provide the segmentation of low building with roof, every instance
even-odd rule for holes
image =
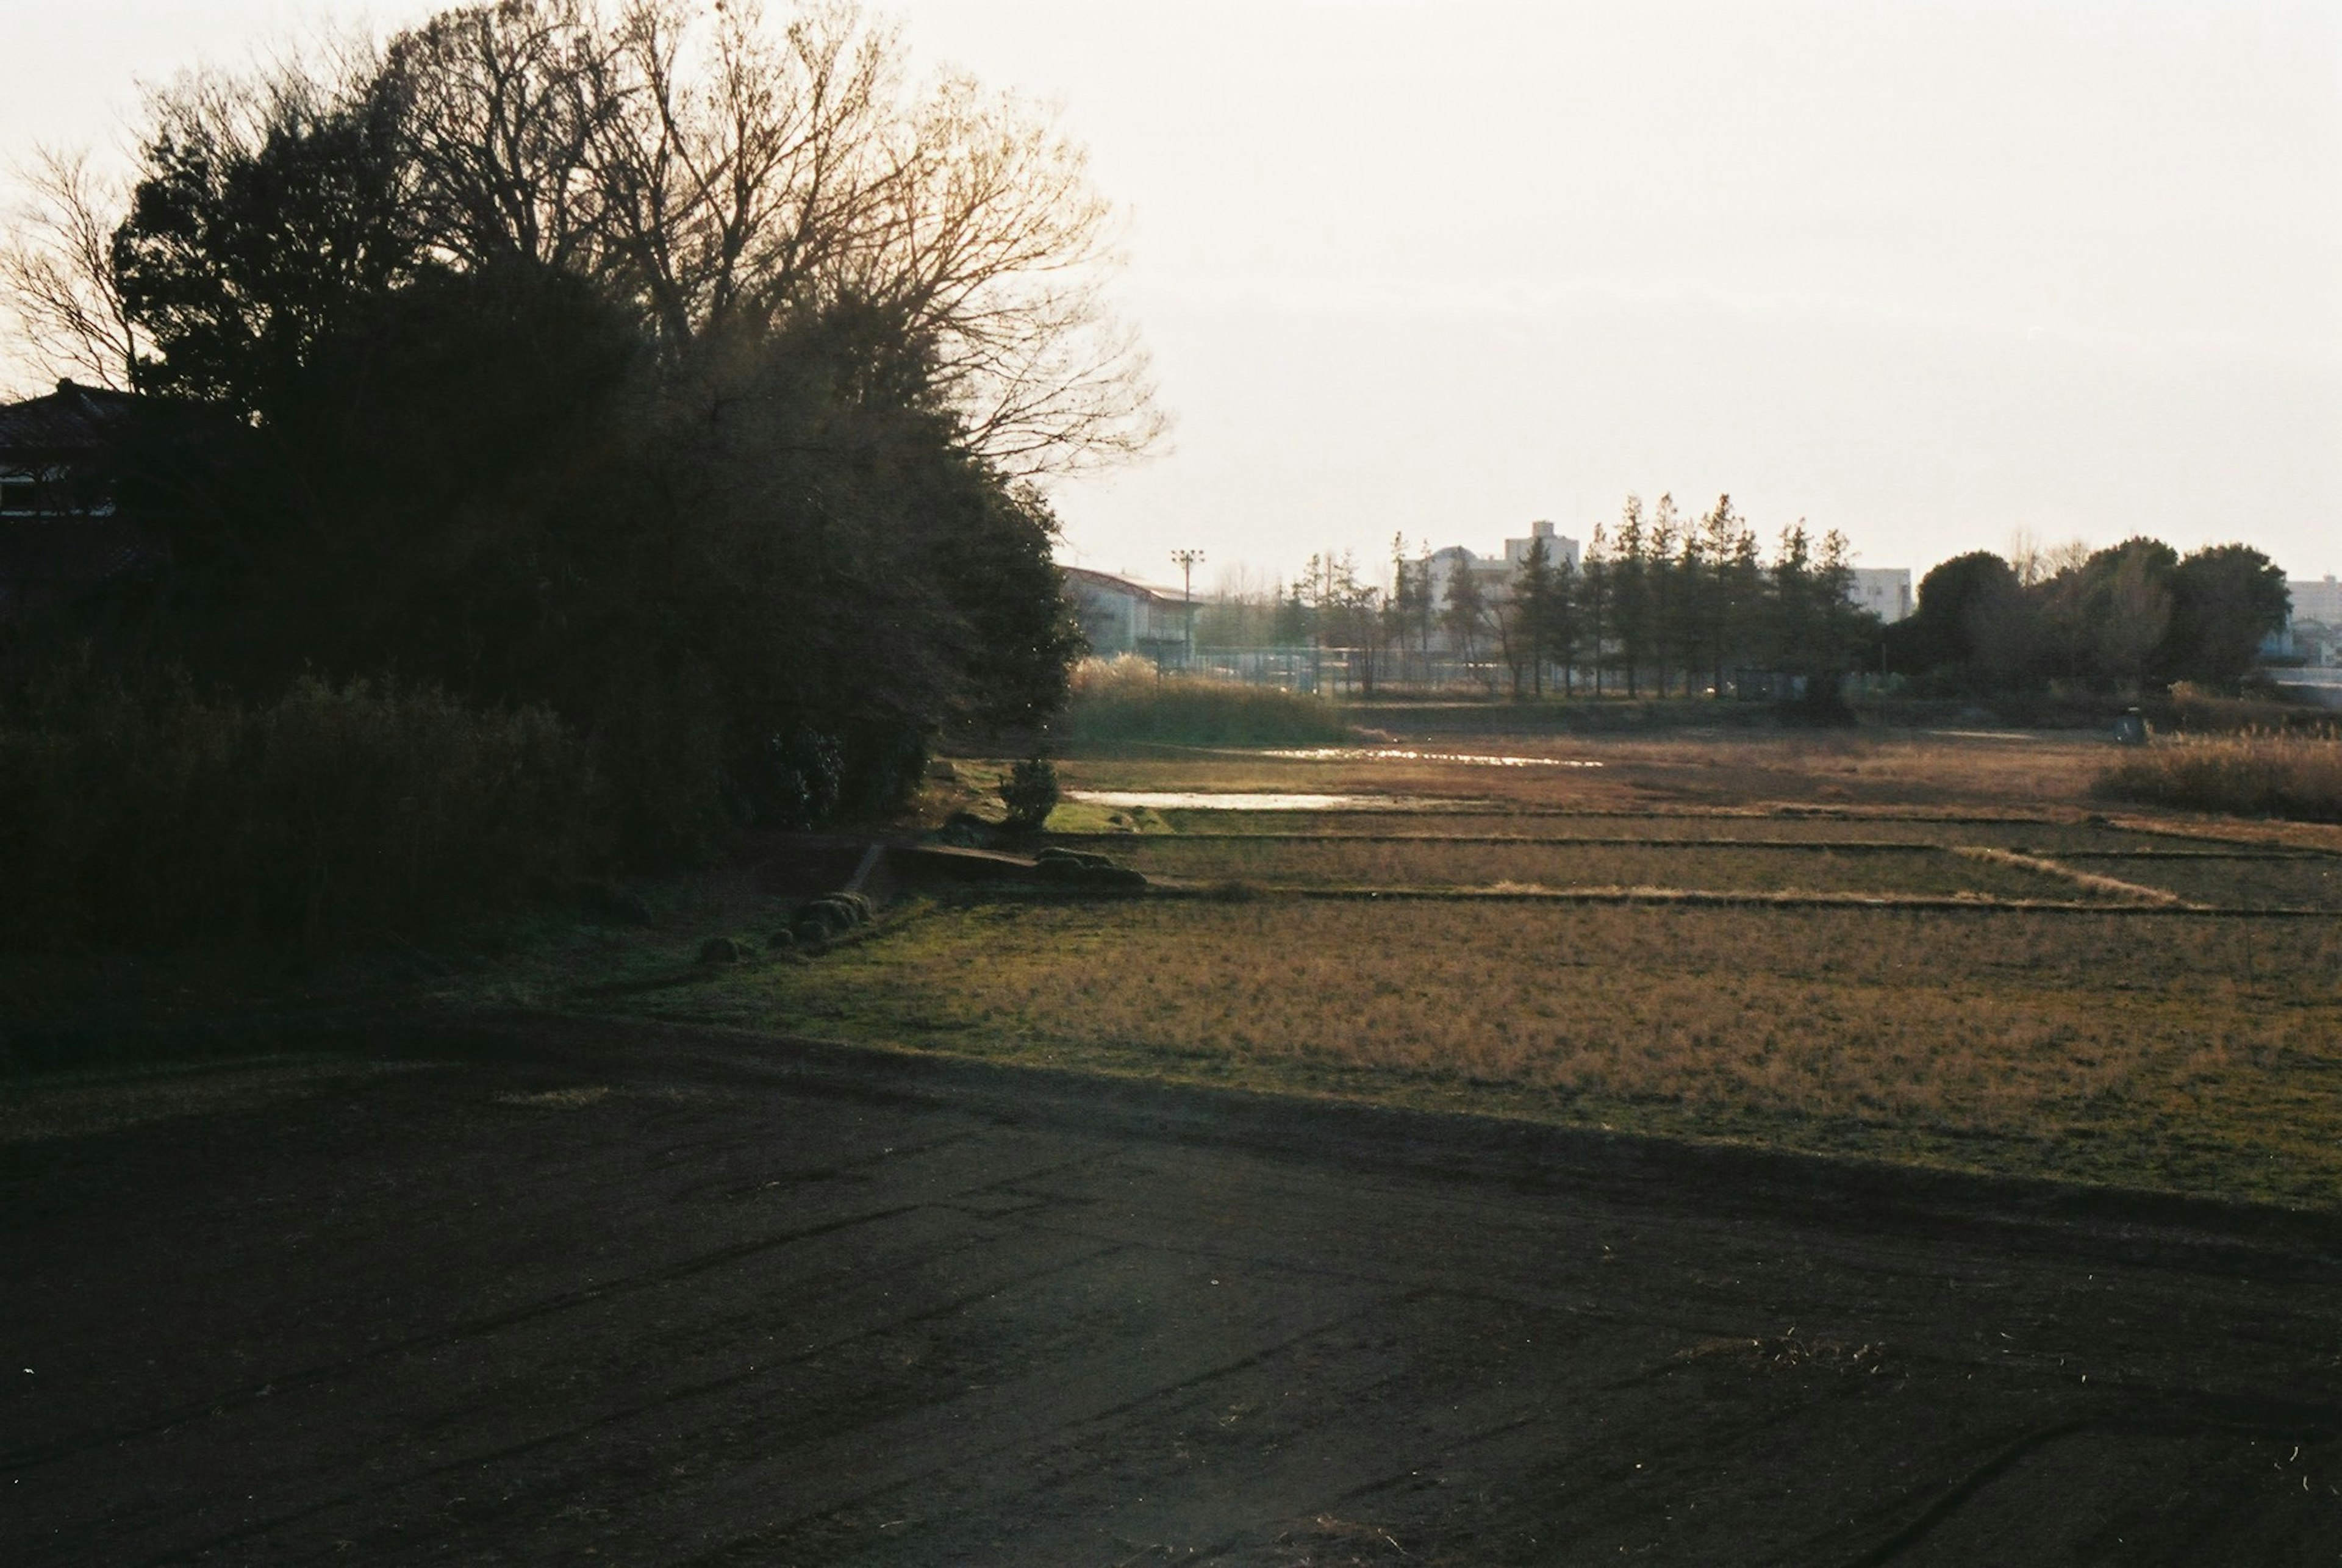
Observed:
[[[0,618],[13,616],[162,558],[156,544],[118,515],[105,480],[105,456],[138,405],[134,395],[64,381],[49,394],[0,405]]]
[[[1062,566],[1067,594],[1091,652],[1103,659],[1130,654],[1150,658],[1160,664],[1177,664],[1186,652],[1189,604],[1178,589],[1146,584],[1136,579],[1082,567]]]

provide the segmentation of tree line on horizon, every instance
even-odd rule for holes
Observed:
[[[2075,544],[2050,553],[2019,549],[2015,561],[1987,550],[1965,554],[1937,565],[1921,582],[1913,616],[1887,628],[1887,654],[1927,691],[1947,695],[1995,695],[2064,687],[2128,695],[2185,683],[2232,693],[2253,669],[2264,639],[2287,625],[2290,598],[2284,572],[2261,552],[2240,542],[2207,546],[2184,555],[2159,540],[2137,535],[2099,551]]]
[[[1668,494],[1649,505],[1629,494],[1615,524],[1596,525],[1578,564],[1556,557],[1540,538],[1494,591],[1460,563],[1439,584],[1432,551],[1394,540],[1388,587],[1366,582],[1352,555],[1316,554],[1300,575],[1203,627],[1276,644],[1354,648],[1425,664],[1439,647],[1466,664],[1499,670],[1515,697],[1610,693],[1630,696],[1727,693],[1750,672],[1796,679],[1809,687],[1857,667],[1877,644],[1877,618],[1850,601],[1850,545],[1837,531],[1815,536],[1801,521],[1782,530],[1770,554],[1726,494],[1705,514],[1686,517]]]
[[[2020,565],[1983,551],[1946,562],[1921,579],[1912,615],[1890,624],[1852,600],[1851,545],[1837,530],[1815,536],[1801,521],[1782,530],[1769,554],[1725,494],[1706,513],[1686,518],[1667,494],[1650,506],[1630,494],[1615,524],[1596,525],[1578,564],[1556,558],[1538,539],[1493,592],[1460,564],[1436,594],[1433,552],[1394,539],[1386,584],[1366,580],[1353,554],[1317,554],[1291,582],[1219,594],[1197,609],[1202,645],[1359,650],[1362,676],[1388,655],[1395,668],[1427,668],[1434,650],[1500,672],[1513,694],[1727,695],[1754,681],[1769,695],[1792,687],[1833,692],[1845,675],[1872,671],[1920,695],[1997,695],[2064,688],[2118,695],[2184,682],[2232,692],[2250,671],[2263,639],[2287,623],[2284,574],[2256,549],[2235,543],[2186,555],[2144,537],[2096,552],[2080,545],[2025,553]]]

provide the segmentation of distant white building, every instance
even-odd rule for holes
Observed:
[[[1856,606],[1875,613],[1882,622],[1891,624],[1908,617],[1914,609],[1910,570],[1907,568],[1853,568],[1847,596]]]
[[[2290,599],[2290,619],[2296,623],[2313,623],[2330,629],[2342,630],[2342,584],[2331,574],[2319,580],[2290,580],[2287,584]]]
[[[1545,543],[1548,565],[1556,568],[1564,566],[1574,572],[1580,564],[1580,544],[1576,539],[1556,534],[1555,524],[1549,521],[1538,520],[1532,523],[1530,535],[1521,538],[1509,538],[1505,541],[1506,560],[1516,567],[1525,564],[1534,544],[1540,540]]]
[[[2286,628],[2264,643],[2263,654],[2300,661],[2307,666],[2327,669],[2342,668],[2342,584],[2331,574],[2319,580],[2288,580],[2289,611]]]
[[[1536,541],[1544,541],[1549,566],[1576,571],[1582,557],[1578,540],[1558,534],[1553,522],[1536,519],[1526,537],[1505,539],[1502,556],[1484,557],[1459,544],[1436,551],[1429,558],[1428,584],[1433,605],[1445,606],[1456,574],[1468,571],[1477,582],[1485,599],[1494,601],[1508,593],[1517,573]]]

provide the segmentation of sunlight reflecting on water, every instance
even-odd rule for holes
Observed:
[[[1602,762],[1595,761],[1476,754],[1450,754],[1396,748],[1320,747],[1316,748],[1268,750],[1256,754],[1285,760],[1311,761],[1361,761],[1376,760],[1456,764],[1488,766],[1518,767],[1549,766],[1590,769],[1603,767]]]
[[[1127,809],[1252,811],[1256,812],[1367,811],[1418,810],[1445,804],[1418,797],[1370,794],[1184,792],[1146,792],[1073,790],[1066,792],[1067,798],[1079,803]]]

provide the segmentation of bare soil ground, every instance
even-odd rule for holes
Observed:
[[[413,1040],[379,1061],[311,1059],[17,1085],[0,1094],[1,1539],[11,1564],[365,1562],[717,1563],[2331,1563],[2342,1543],[2342,1236],[2332,1219],[1640,1144],[1593,1134],[814,1047],[644,1025],[543,1024]]]

